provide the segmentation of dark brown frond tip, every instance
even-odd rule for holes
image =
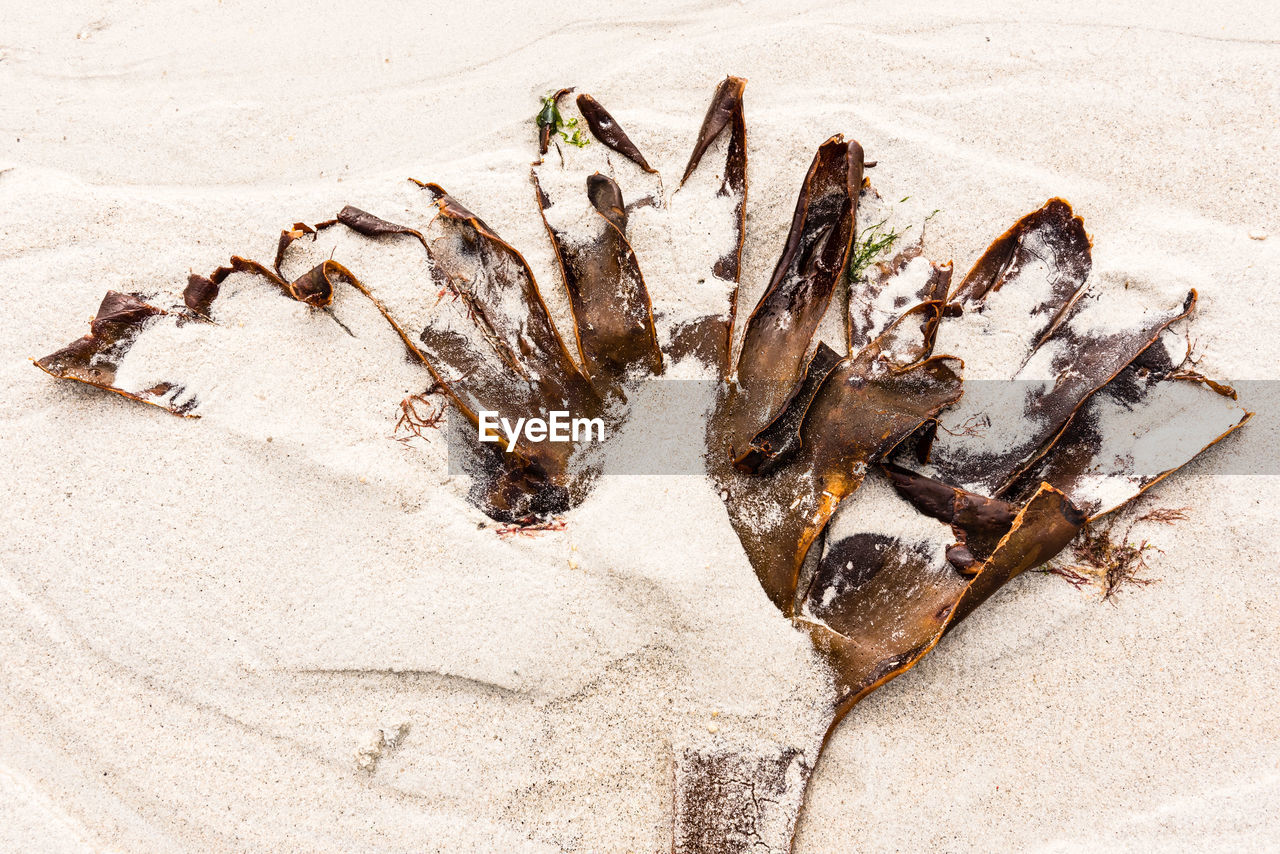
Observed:
[[[612,116],[590,94],[581,94],[576,99],[577,105],[593,136],[608,147],[634,162],[646,172],[657,173],[646,161],[643,155]]]
[[[727,127],[731,135],[730,144],[729,166],[724,175],[724,185],[726,193],[735,190],[745,190],[746,184],[745,161],[745,121],[743,107],[743,97],[747,80],[731,76],[724,79],[716,89],[681,180],[682,184],[686,182],[700,163],[705,153]]]
[[[405,235],[414,237],[425,245],[425,239],[420,231],[382,219],[348,204],[339,213],[335,221],[344,225],[360,234],[371,237],[397,235]]]
[[[638,259],[627,238],[629,213],[622,189],[614,178],[597,172],[586,177],[585,191],[570,199],[554,199],[544,190],[538,176],[540,169],[558,167],[535,167],[533,178],[543,215],[570,300],[579,355],[586,372],[601,393],[618,397],[624,384],[641,376],[661,374],[663,363],[651,303]],[[585,225],[577,218],[571,226],[557,225],[560,205],[589,207],[598,218]]]
[[[783,405],[779,415],[753,438],[746,449],[734,458],[733,465],[740,471],[750,474],[763,474],[787,460],[797,452],[802,445],[801,428],[812,402],[831,373],[842,360],[841,356],[824,343],[819,342],[802,378],[793,388]]]
[[[166,314],[164,310],[145,302],[138,295],[107,291],[90,326],[90,333],[67,346],[33,362],[42,370],[54,377],[76,381],[117,393],[129,398],[171,409],[176,414],[187,414],[173,407],[170,395],[172,385],[133,392],[115,387],[116,371],[125,355],[151,319]]]
[[[213,302],[217,299],[220,289],[219,283],[207,277],[192,273],[189,277],[188,284],[183,293],[184,304],[194,313],[206,319],[210,317]]]

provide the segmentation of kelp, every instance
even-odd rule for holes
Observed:
[[[819,148],[805,178],[786,242],[765,292],[746,323],[733,395],[728,404],[730,423],[726,429],[746,440],[765,424],[761,419],[778,413],[792,385],[800,379],[803,360],[810,349],[812,336],[827,309],[846,264],[856,225],[857,198],[862,184],[863,154],[861,146],[837,134]]]
[[[554,248],[570,301],[580,361],[597,388],[605,393],[617,395],[628,373],[635,369],[651,376],[662,372],[662,362],[651,302],[636,255],[626,236],[630,214],[618,178],[595,171],[578,175],[582,182],[557,200],[539,178],[541,171],[554,169],[569,174],[575,173],[575,153],[571,148],[550,164],[544,158],[534,163],[532,176],[544,222]],[[584,93],[575,100],[593,136],[637,165],[644,174],[655,173],[623,130],[600,104]],[[560,208],[581,208],[588,204],[594,216],[560,219]],[[653,195],[644,197],[644,204],[656,203]]]
[[[932,449],[929,472],[937,478],[982,493],[999,495],[1042,454],[1089,396],[1112,380],[1171,324],[1191,312],[1196,296],[1193,290],[1181,301],[1148,307],[1126,325],[1116,326],[1106,294],[1087,295],[1086,278],[1091,267],[1090,244],[1081,220],[1063,199],[1052,199],[996,240],[948,299],[974,321],[967,342],[955,342],[958,357],[987,337],[1015,335],[1019,346],[1002,349],[988,377],[1003,394],[1013,395],[1007,405],[1021,409],[1013,416],[990,420],[980,439],[962,429],[971,417],[993,401],[975,396],[955,410]],[[987,307],[1004,290],[1019,310],[1028,301],[1027,322],[1018,330],[1001,329],[1002,313]]]
[[[894,326],[860,353],[846,359],[828,374],[807,409],[800,427],[801,449],[789,464],[763,477],[744,480],[740,470],[720,475],[732,499],[741,495],[740,503],[730,502],[729,515],[768,595],[788,617],[793,613],[800,570],[810,548],[839,504],[857,489],[869,464],[884,457],[961,396],[960,364],[947,356],[893,362],[886,346],[896,340]],[[756,493],[768,495],[779,511],[767,522],[756,517],[753,509],[760,501]]]
[[[179,305],[160,306],[138,294],[108,292],[86,336],[35,363],[44,371],[194,416],[202,401],[179,377],[142,388],[125,387],[118,368],[138,340],[163,324],[218,327],[220,298],[229,276],[242,273],[315,312],[331,312],[336,290],[349,287],[374,304],[462,422],[475,505],[509,527],[545,521],[584,500],[598,472],[577,444],[517,442],[509,451],[478,439],[480,410],[530,417],[561,409],[618,424],[628,417],[627,390],[680,360],[693,359],[721,383],[706,422],[705,466],[766,595],[829,663],[834,681],[824,731],[810,744],[682,745],[674,758],[673,852],[789,851],[807,780],[826,736],[860,699],[912,666],[1012,578],[1057,556],[1089,520],[1116,509],[1249,420],[1230,389],[1173,360],[1173,324],[1193,312],[1196,296],[1121,302],[1090,284],[1091,244],[1082,222],[1063,199],[1051,199],[998,237],[953,290],[951,266],[925,258],[921,241],[894,252],[895,240],[859,239],[859,203],[876,193],[865,178],[862,146],[837,134],[819,146],[799,191],[792,223],[764,293],[744,324],[736,359],[733,346],[747,193],[744,80],[730,76],[715,90],[679,184],[668,198],[658,173],[612,115],[591,96],[562,89],[542,101],[532,182],[569,300],[574,347],[565,346],[524,256],[439,185],[417,182],[434,211],[426,225],[402,225],[349,205],[327,222],[284,229],[271,267],[239,257],[207,276],[192,274]],[[636,215],[664,217],[689,186],[712,187],[725,237],[714,257],[680,272],[687,287],[723,286],[724,303],[696,317],[668,320],[656,307],[630,234]],[[419,281],[367,283],[334,258],[287,277],[292,247],[334,227],[378,245],[407,240],[427,259]],[[825,316],[833,314],[847,330],[836,343],[814,340]],[[966,393],[965,370],[993,383],[999,395]]]
[[[839,691],[834,718],[835,722],[869,692],[914,666],[951,628],[1017,575],[1052,558],[1072,540],[1085,518],[1057,489],[1043,483],[1014,517],[1007,532],[986,557],[963,572],[937,557],[936,550],[922,547],[929,539],[910,540],[871,532],[860,532],[843,537],[826,551],[806,598],[805,624],[819,647],[831,657]],[[910,505],[897,507],[907,513]]]
[[[139,295],[107,291],[90,326],[90,333],[56,352],[35,361],[36,366],[55,377],[73,380],[117,393],[126,397],[169,409],[176,414],[188,415],[191,406],[173,403],[175,387],[163,383],[147,389],[132,391],[115,386],[117,368],[124,355],[151,319],[167,312],[147,303]],[[203,279],[198,285],[202,296],[212,284]]]
[[[966,575],[976,574],[981,556],[989,556],[999,541],[1011,528],[1017,513],[1016,505],[997,499],[989,498],[927,478],[887,462],[882,468],[896,492],[919,512],[951,526],[957,542],[947,548],[946,559],[956,569]]]
[[[710,274],[714,279],[730,284],[728,297],[722,311],[686,322],[671,330],[669,350],[674,360],[691,355],[710,365],[719,367],[721,377],[729,374],[734,327],[738,305],[738,289],[745,232],[747,185],[747,156],[744,105],[745,79],[731,76],[725,78],[715,90],[680,181],[680,188],[685,187],[696,175],[707,172],[720,181],[715,196],[733,201],[729,216],[731,236],[712,266]],[[723,162],[705,159],[707,154],[720,140],[724,141],[725,154]]]
[[[1167,329],[1158,341],[1144,351],[1098,393],[1089,398],[1047,453],[1007,491],[1014,496],[1026,495],[1033,481],[1044,480],[1058,485],[1092,520],[1118,509],[1176,470],[1185,462],[1247,423],[1252,414],[1237,403],[1234,389],[1174,363],[1169,352],[1182,344],[1177,334]]]
[[[917,305],[933,301],[945,302],[951,283],[953,265],[937,263],[923,257],[921,245],[917,244],[895,254],[891,259],[874,263],[860,281],[850,280],[854,291],[849,307],[847,350],[855,353],[876,338],[904,312]],[[928,271],[923,278],[915,275],[914,265],[925,265]]]
[[[593,136],[604,145],[636,163],[640,168],[649,173],[656,173],[622,128],[604,108],[590,94],[581,94],[575,101]]]
[[[37,367],[58,378],[77,381],[119,394],[127,398],[158,406],[179,415],[197,417],[198,397],[180,380],[163,381],[143,387],[124,387],[117,376],[118,368],[140,335],[157,322],[164,320],[180,326],[187,323],[209,321],[223,282],[233,273],[247,273],[264,278],[283,295],[316,309],[325,309],[331,304],[335,282],[355,282],[354,276],[338,262],[326,260],[293,280],[285,279],[278,271],[259,263],[235,256],[228,266],[219,267],[208,276],[191,274],[183,294],[183,303],[164,309],[146,302],[141,295],[108,291],[91,323],[91,333],[62,349],[35,361]]]

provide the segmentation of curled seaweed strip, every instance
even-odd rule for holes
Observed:
[[[579,94],[576,100],[577,105],[587,124],[592,135],[606,146],[633,161],[646,172],[656,174],[657,170],[651,167],[640,151],[613,117],[590,94]]]
[[[876,338],[908,308],[917,304],[934,301],[946,302],[953,271],[951,263],[940,264],[923,257],[920,245],[916,243],[886,261],[874,264],[862,282],[855,283],[856,291],[850,295],[849,320],[847,327],[847,345],[850,352],[856,352]],[[917,277],[913,268],[919,264],[928,265],[928,272],[924,278]]]
[[[115,386],[117,369],[123,357],[145,327],[153,318],[167,314],[164,310],[144,302],[138,295],[107,291],[91,324],[91,332],[54,353],[34,361],[37,367],[56,378],[72,380],[119,394],[127,398],[162,407],[178,415],[190,415],[190,407],[173,404],[172,396],[175,387],[167,383],[136,392]]]
[[[744,445],[780,413],[783,404],[800,376],[813,334],[827,309],[846,265],[856,226],[856,205],[862,178],[862,147],[837,135],[826,141],[817,151],[801,189],[788,237],[765,292],[746,323],[727,429]]]
[[[1008,502],[983,496],[927,478],[892,464],[884,464],[882,468],[897,493],[923,514],[950,525],[959,540],[947,550],[947,560],[962,573],[971,574],[1011,527],[1016,516],[1017,506]]]
[[[802,378],[793,388],[776,418],[752,438],[747,449],[733,458],[733,466],[741,471],[750,474],[764,474],[788,460],[802,446],[801,428],[805,417],[816,396],[830,375],[842,361],[842,357],[824,343],[819,342]]]

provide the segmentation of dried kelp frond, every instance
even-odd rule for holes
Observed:
[[[730,431],[746,442],[780,413],[782,403],[801,374],[812,336],[825,313],[846,265],[856,223],[856,203],[862,181],[863,153],[861,146],[838,135],[821,145],[803,183],[785,246],[765,292],[746,324],[736,375],[737,380]]]
[[[627,213],[620,188],[612,179],[598,174],[589,177],[587,194],[593,206],[608,223],[596,244],[598,252],[577,254],[577,264],[566,263],[564,268],[574,313],[579,342],[588,373],[602,382],[621,383],[629,371],[638,366],[650,374],[662,373],[662,360],[652,314],[652,307],[634,252],[626,241]]]
[[[187,286],[184,290],[183,297],[185,306],[195,314],[205,319],[209,318],[213,302],[217,299],[220,289],[220,284],[207,277],[192,273],[189,277]]]
[[[1091,269],[1091,241],[1084,229],[1083,220],[1074,214],[1069,204],[1061,198],[1053,198],[1038,210],[1025,216],[991,244],[957,288],[951,299],[966,308],[976,308],[986,303],[988,296],[1009,285],[1032,289],[1028,323],[1023,324],[1028,342],[1027,351],[1033,351],[1051,335],[1079,295]]]
[[[1042,484],[1023,506],[1010,531],[999,543],[990,558],[983,562],[958,605],[948,629],[953,627],[1015,577],[1052,559],[1074,538],[1085,522],[1084,514],[1070,502],[1066,496],[1048,484]]]
[[[471,500],[510,534],[551,525],[588,495],[599,468],[578,443],[481,442],[479,411],[529,418],[560,409],[620,426],[629,388],[690,355],[722,382],[707,420],[705,464],[765,594],[829,663],[835,684],[826,713],[832,727],[861,697],[910,668],[962,619],[1019,574],[1057,556],[1091,518],[1120,506],[1249,419],[1230,389],[1173,360],[1169,325],[1194,309],[1195,293],[1168,298],[1090,287],[1091,246],[1082,221],[1062,199],[1051,199],[996,240],[949,295],[953,267],[924,257],[922,245],[896,246],[905,230],[882,223],[858,231],[858,200],[878,198],[865,180],[863,147],[836,135],[820,146],[800,189],[790,231],[764,295],[745,323],[741,353],[731,364],[747,187],[743,79],[729,77],[717,86],[678,187],[667,197],[661,178],[612,115],[588,94],[570,100],[567,87],[542,100],[533,184],[570,301],[576,355],[565,346],[523,255],[436,184],[417,184],[431,196],[434,216],[423,226],[401,225],[347,205],[330,221],[283,230],[272,267],[238,257],[208,276],[191,275],[180,306],[158,307],[135,295],[108,293],[87,336],[36,363],[46,371],[190,415],[199,404],[198,392],[153,364],[127,378],[121,361],[152,333],[216,337],[227,302],[262,284],[347,328],[334,309],[359,292],[363,328],[383,317],[430,378],[426,394],[402,397],[395,431],[418,436],[441,421],[446,404],[462,417],[447,422],[471,479]],[[810,743],[692,746],[676,755],[672,850],[682,852],[787,851],[823,732]],[[417,267],[400,277],[364,282],[338,258],[323,260],[291,279],[286,263],[329,228],[380,252],[408,240]],[[1087,529],[1073,563],[1053,566],[1071,580],[1098,577],[1107,595],[1138,576],[1148,547]],[[683,291],[665,304],[643,281],[643,237],[663,227],[711,234],[703,251],[670,261]],[[829,310],[847,326],[843,352],[813,338]]]
[[[413,237],[427,249],[426,239],[420,231],[382,219],[348,204],[338,214],[335,220],[317,225],[317,230],[339,223],[362,235],[372,237],[404,235]]]
[[[652,306],[637,258],[627,238],[629,212],[622,188],[613,176],[575,168],[580,157],[570,153],[555,162],[536,162],[532,175],[543,216],[569,296],[579,353],[586,371],[599,391],[617,395],[629,372],[638,369],[649,375],[662,372],[662,359],[653,318]],[[576,100],[593,135],[605,134],[604,144],[630,158],[646,173],[653,172],[638,150],[608,113],[591,96],[583,95]]]
[[[167,312],[145,302],[137,295],[107,291],[92,322],[90,333],[58,351],[35,361],[36,366],[55,377],[73,380],[111,391],[126,397],[162,407],[180,415],[190,414],[190,401],[178,403],[175,399],[182,389],[172,384],[162,383],[146,389],[128,390],[116,387],[116,372],[120,361],[150,320]]]
[[[725,218],[727,236],[709,270],[692,270],[697,283],[708,277],[711,285],[724,283],[728,297],[708,314],[676,323],[670,331],[669,354],[674,361],[691,354],[714,369],[719,377],[729,374],[734,325],[736,320],[741,259],[745,234],[745,217],[747,190],[747,158],[744,102],[745,78],[727,77],[718,85],[704,118],[677,192],[701,181],[715,184],[715,197],[730,201],[726,211],[717,211],[712,215]],[[724,160],[707,159],[708,152],[723,141]]]
[[[423,187],[434,195],[438,213],[426,234],[438,282],[464,303],[472,324],[480,329],[491,346],[511,368],[529,380],[553,386],[566,393],[562,396],[579,401],[592,397],[590,387],[573,362],[549,316],[535,280],[522,255],[438,185],[427,184]],[[446,331],[423,333],[424,344],[430,338],[438,350],[445,350]]]
[[[743,110],[743,96],[746,82],[744,78],[729,76],[719,84],[712,98],[681,180],[681,185],[687,182],[712,144],[726,130],[730,132],[729,153],[723,173],[723,195],[745,194],[746,182],[745,120]],[[722,278],[736,278],[736,276],[722,275]]]
[[[855,291],[851,294],[848,330],[848,344],[850,352],[856,352],[876,338],[900,316],[914,305],[931,301],[945,301],[951,284],[952,265],[936,263],[923,256],[919,244],[896,254],[891,260],[872,265],[858,282],[851,282]]]
[[[918,511],[951,526],[957,542],[946,550],[947,560],[961,573],[972,574],[981,561],[987,559],[1010,528],[1016,515],[1017,507],[1009,502],[989,498],[938,482],[892,464],[884,464],[883,468],[895,490]]]
[[[826,644],[837,658],[842,694],[856,693],[922,653],[937,640],[952,610],[970,581],[948,563],[946,554],[954,536],[949,526],[921,514],[892,490],[883,476],[873,471],[829,526],[821,556],[798,612],[818,642]]]
[[[801,446],[788,465],[766,477],[740,484],[734,477],[725,477],[730,517],[768,595],[787,615],[793,612],[800,569],[810,548],[841,501],[857,489],[868,464],[880,459],[961,396],[958,361],[940,356],[902,366],[886,362],[881,342],[894,337],[892,328],[856,357],[846,359],[830,371],[805,413],[800,430]],[[752,509],[763,494],[775,508],[770,525],[762,525]]]
[[[932,354],[938,330],[944,314],[944,304],[938,301],[930,301],[916,305],[904,312],[881,332],[878,337],[859,351],[860,357],[899,369],[924,361]]]
[[[951,628],[1017,575],[1052,558],[1075,536],[1085,519],[1061,493],[1044,483],[1019,512],[989,558],[981,562],[968,576],[958,571],[943,556],[946,529],[940,522],[924,523],[906,516],[915,509],[885,488],[867,493],[875,521],[889,533],[853,531],[831,543],[806,598],[807,626],[817,645],[831,656],[841,694],[836,713],[836,720],[872,690],[914,666]]]
[[[643,155],[612,116],[590,94],[580,94],[575,101],[590,130],[591,134],[604,145],[636,163],[640,168],[649,173],[657,173],[646,161]]]
[[[932,448],[930,475],[982,494],[1000,494],[1047,449],[1086,399],[1120,372],[1171,323],[1187,314],[1194,306],[1195,292],[1161,305],[1149,305],[1131,318],[1114,310],[1109,292],[1086,293],[1083,281],[1091,265],[1087,235],[1066,202],[1056,198],[1021,221],[993,244],[950,298],[962,306],[965,315],[942,324],[938,347],[965,359],[971,377],[989,381],[941,421],[945,429]],[[984,412],[993,415],[982,435],[959,435],[964,424]]]
[[[223,282],[233,273],[248,273],[264,278],[284,295],[314,308],[323,309],[332,302],[334,282],[353,278],[345,268],[333,261],[325,261],[290,282],[265,265],[234,256],[228,266],[220,267],[208,277],[192,274],[184,291],[182,305],[165,310],[145,302],[139,296],[111,291],[105,296],[91,325],[91,333],[68,346],[35,362],[38,367],[55,377],[79,381],[143,402],[159,406],[179,415],[193,416],[200,401],[184,381],[175,377],[136,386],[120,383],[117,373],[122,362],[139,337],[163,317],[165,323],[177,325],[210,319]]]
[[[885,466],[884,476],[873,472],[829,526],[821,557],[799,610],[818,644],[833,655],[842,692],[841,714],[877,686],[910,668],[931,649],[951,626],[1016,575],[1054,556],[1074,535],[1084,519],[1059,492],[1045,485],[1021,508],[960,490],[893,466]]]
[[[1235,402],[1234,390],[1196,374],[1190,375],[1172,360],[1169,349],[1179,347],[1179,336],[1170,329],[1084,405],[1048,453],[1010,490],[1012,494],[1025,493],[1033,481],[1046,480],[1059,486],[1092,519],[1121,507],[1200,453],[1246,423],[1253,415]]]
[[[316,233],[316,229],[302,222],[297,222],[289,229],[282,230],[277,246],[277,250],[274,261],[273,268],[276,275],[283,279],[284,275],[281,269],[287,251],[294,241],[309,235],[313,237]]]
[[[813,400],[832,372],[843,358],[823,342],[819,342],[802,379],[795,386],[782,407],[781,413],[752,439],[746,450],[735,456],[732,464],[740,471],[750,474],[763,474],[790,458],[802,445],[801,428]]]

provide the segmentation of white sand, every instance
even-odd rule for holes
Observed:
[[[858,138],[880,165],[869,173],[888,200],[909,195],[931,211],[926,251],[964,271],[989,240],[1053,194],[1071,199],[1095,239],[1095,275],[1198,287],[1202,371],[1227,380],[1267,379],[1280,360],[1280,199],[1277,192],[1280,22],[1266,1],[1210,11],[1203,3],[1034,5],[745,3],[692,9],[664,2],[620,13],[616,4],[449,4],[417,17],[398,6],[321,4],[268,13],[255,4],[7,3],[0,46],[0,436],[7,503],[0,535],[0,850],[496,850],[656,851],[668,845],[671,745],[715,726],[717,739],[793,738],[815,700],[809,654],[764,599],[715,497],[698,479],[609,479],[559,534],[502,540],[461,498],[437,445],[390,441],[404,366],[376,369],[377,348],[347,354],[369,368],[368,385],[334,389],[319,375],[291,387],[289,352],[255,365],[206,365],[225,407],[196,422],[46,377],[27,362],[79,336],[106,288],[175,293],[190,269],[206,273],[234,252],[269,261],[281,226],[327,218],[348,202],[392,219],[406,207],[403,177],[438,181],[524,251],[559,317],[564,309],[528,176],[538,95],[564,84],[595,94],[674,186],[714,85],[726,72],[746,76],[750,186],[742,306],[752,306],[771,270],[814,147],[835,131]],[[1279,587],[1274,583],[1280,492],[1275,477],[1216,475],[1264,458],[1275,439],[1274,412],[1263,411],[1244,431],[1153,490],[1145,506],[1193,507],[1185,523],[1134,528],[1164,550],[1152,562],[1160,584],[1123,593],[1115,608],[1044,574],[1020,578],[911,672],[861,704],[834,736],[815,773],[795,850],[1267,850],[1280,830]]]

